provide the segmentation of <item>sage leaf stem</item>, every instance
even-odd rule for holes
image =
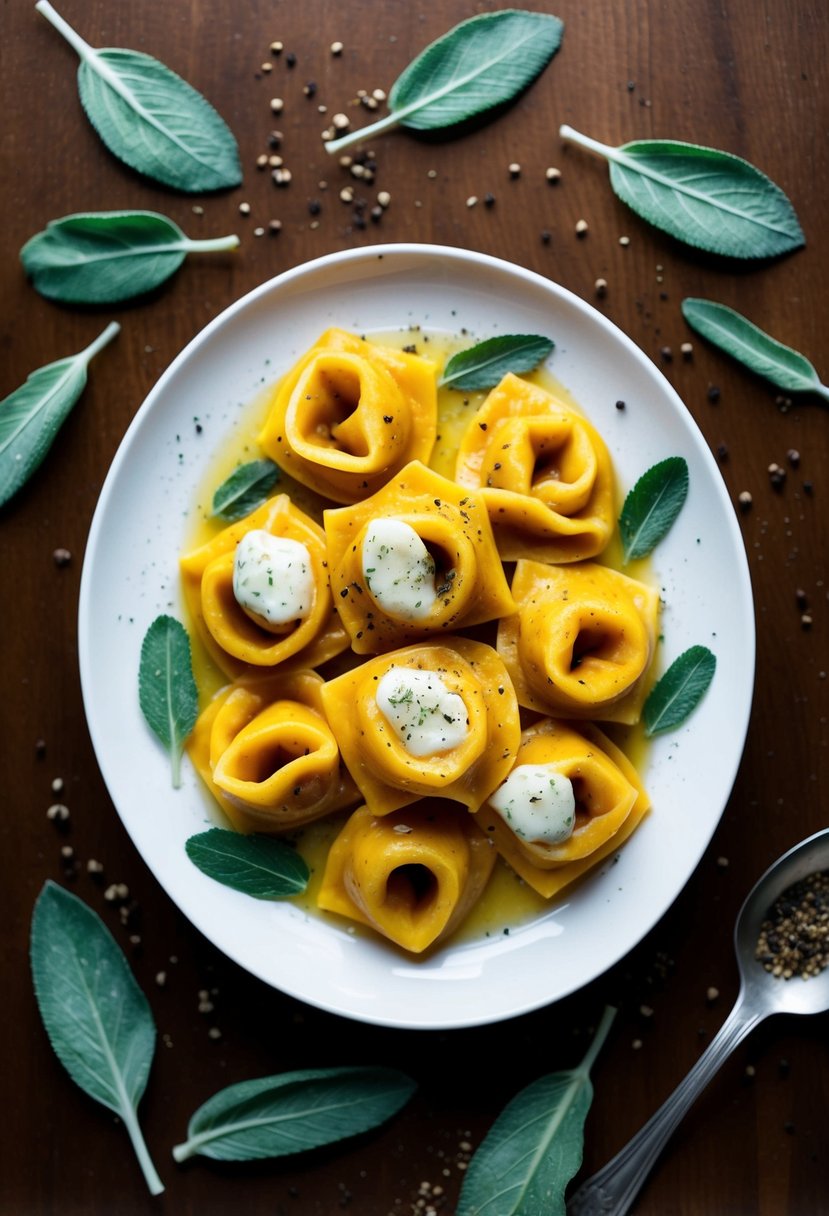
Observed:
[[[20,251],[21,261],[36,290],[47,298],[67,303],[116,303],[149,292],[170,277],[181,265],[187,254],[236,249],[240,243],[236,235],[209,239],[191,239],[168,217],[149,211],[80,212],[50,221],[45,229],[29,239]]]
[[[406,1075],[391,1068],[347,1067],[300,1070],[233,1084],[215,1094],[196,1111],[189,1122],[187,1140],[173,1148],[173,1158],[180,1163],[196,1153],[217,1160],[255,1160],[301,1153],[375,1128],[398,1112],[414,1093],[415,1083]]]
[[[583,1152],[583,1130],[593,1093],[590,1072],[611,1027],[616,1010],[607,1006],[588,1050],[577,1068],[542,1077],[526,1087],[504,1108],[472,1159],[465,1175],[456,1216],[537,1216],[542,1212],[547,1216],[564,1216],[564,1190],[581,1164]]]
[[[211,191],[237,185],[243,180],[236,140],[218,113],[198,91],[152,56],[127,49],[91,47],[60,15],[47,0],[39,0],[35,6],[79,55],[78,90],[88,119],[111,152],[136,171],[183,192]]]
[[[119,323],[111,322],[93,342],[79,353],[44,366],[31,373],[24,384],[0,402],[0,506],[4,505],[25,483],[44,459],[65,419],[80,396],[87,382],[87,371],[90,361],[120,330]]]
[[[711,300],[687,298],[681,304],[682,316],[692,328],[717,347],[782,390],[789,392],[813,392],[829,402],[829,387],[821,382],[814,367],[806,357],[775,339],[739,313],[725,305]]]
[[[436,130],[454,125],[510,101],[536,78],[559,48],[564,25],[555,15],[507,9],[470,17],[425,48],[403,71],[389,91],[389,114],[366,127],[325,143],[331,155],[398,125],[419,130]]]
[[[52,1047],[73,1081],[94,1099],[121,1117],[130,1137],[151,1194],[158,1195],[165,1189],[154,1167],[138,1123],[137,1108],[145,1089],[155,1047],[155,1029],[150,1008],[132,973],[123,954],[99,916],[80,899],[48,880],[37,899],[32,917],[30,955],[37,1004]]]
[[[608,160],[611,186],[619,198],[642,218],[683,243],[719,255],[748,260],[774,257],[802,246],[805,240],[792,204],[782,190],[755,166],[735,155],[712,148],[671,140],[636,140],[614,148],[582,134],[565,124],[559,128],[560,136]]]

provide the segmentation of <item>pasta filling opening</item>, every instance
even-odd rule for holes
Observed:
[[[570,671],[576,671],[588,658],[598,662],[612,663],[617,657],[622,639],[604,629],[587,627],[579,630],[573,646],[570,662]]]
[[[364,457],[368,454],[368,443],[361,429],[344,425],[353,417],[360,403],[361,387],[359,376],[346,369],[320,373],[320,390],[314,396],[313,403],[316,420],[313,436],[308,437],[325,447],[335,447],[351,456]]]
[[[386,901],[404,907],[412,914],[424,913],[435,901],[438,893],[438,881],[433,871],[423,864],[415,863],[407,863],[392,870],[388,876],[386,887]]]
[[[263,745],[245,752],[237,756],[230,772],[227,775],[246,782],[261,784],[299,758],[308,754],[308,750],[297,741],[293,744],[287,744],[283,741],[275,741],[269,745]]]

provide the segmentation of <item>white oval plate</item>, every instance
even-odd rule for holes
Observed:
[[[630,950],[667,910],[698,864],[728,799],[745,740],[753,685],[754,621],[747,561],[734,513],[706,442],[674,390],[635,344],[580,298],[535,274],[494,258],[452,248],[400,244],[336,253],[287,272],[251,292],[210,323],[175,360],[141,406],[113,461],[94,516],[84,563],[79,610],[79,652],[83,695],[93,745],[112,799],[139,852],[172,899],[206,937],[244,968],[275,987],[323,1009],[371,1023],[414,1028],[452,1028],[499,1021],[555,1001],[593,980]],[[185,840],[207,826],[203,789],[185,760],[183,789],[172,790],[168,758],[141,718],[137,692],[139,653],[145,630],[160,611],[181,615],[177,567],[198,485],[240,410],[267,382],[279,377],[329,324],[363,333],[412,326],[454,333],[465,327],[478,340],[503,332],[538,332],[556,340],[549,368],[595,423],[609,445],[623,493],[651,464],[670,455],[684,455],[690,470],[690,493],[679,519],[654,554],[654,570],[665,601],[663,665],[694,643],[706,644],[717,654],[717,676],[702,703],[682,729],[654,740],[643,776],[655,808],[610,866],[602,866],[550,912],[506,935],[448,945],[426,961],[410,960],[381,941],[354,935],[288,904],[260,902],[207,879],[186,857]]]

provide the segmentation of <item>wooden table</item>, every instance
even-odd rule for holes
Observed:
[[[87,345],[111,318],[123,325],[119,339],[95,360],[87,390],[39,472],[2,513],[4,812],[2,816],[5,1124],[0,1163],[0,1209],[18,1216],[166,1213],[399,1214],[415,1213],[426,1181],[436,1210],[453,1212],[466,1160],[510,1097],[535,1077],[577,1062],[604,1003],[620,1009],[594,1073],[595,1099],[587,1121],[583,1177],[606,1161],[660,1104],[716,1032],[737,991],[731,935],[736,910],[755,879],[786,848],[826,824],[828,635],[825,503],[829,432],[825,411],[814,399],[789,400],[696,338],[688,360],[678,354],[690,335],[678,307],[683,296],[707,296],[735,306],[829,374],[826,57],[829,46],[826,7],[814,0],[786,4],[559,0],[566,27],[562,50],[534,86],[496,120],[456,139],[425,141],[397,131],[375,140],[376,180],[360,183],[324,153],[319,131],[341,109],[358,124],[371,117],[353,104],[358,90],[387,89],[414,53],[476,9],[457,0],[412,4],[199,0],[191,5],[63,0],[61,12],[93,45],[133,47],[158,56],[212,99],[239,139],[246,182],[230,193],[194,198],[164,190],[126,170],[104,149],[84,118],[75,87],[76,57],[30,5],[7,6],[3,74],[3,395],[35,368]],[[198,934],[166,896],[131,844],[104,787],[85,726],[76,657],[77,599],[87,533],[102,481],[130,420],[166,366],[205,324],[252,287],[310,257],[384,241],[436,242],[488,252],[537,271],[591,302],[635,341],[675,386],[714,451],[744,536],[754,588],[759,646],[754,707],[742,766],[720,825],[698,868],[665,917],[628,957],[580,993],[506,1024],[448,1033],[378,1029],[330,1016],[271,990],[238,969]],[[635,1207],[640,1216],[813,1216],[827,1206],[827,1019],[769,1022],[739,1049],[685,1119]],[[156,1019],[160,1041],[140,1116],[167,1193],[150,1200],[121,1127],[73,1085],[50,1050],[33,997],[27,954],[31,907],[46,878],[67,885],[101,914],[127,952]],[[556,132],[563,121],[611,144],[655,135],[726,148],[762,168],[792,198],[808,240],[805,249],[771,264],[735,266],[693,253],[647,226],[614,198],[603,163],[562,144]],[[380,1132],[298,1159],[256,1165],[174,1164],[169,1154],[199,1102],[232,1081],[292,1068],[350,1063],[396,1064],[419,1080],[419,1093],[403,1113]],[[39,297],[23,277],[16,251],[49,220],[78,210],[148,208],[170,215],[191,235],[241,234],[239,253],[193,259],[151,299],[107,310],[59,307]],[[255,164],[278,125],[292,182],[281,190]],[[128,925],[104,893],[109,883],[127,884]],[[392,197],[379,222],[364,221],[381,189]],[[72,812],[62,832],[45,812],[59,800]],[[347,184],[368,204],[362,214],[338,196]],[[279,236],[255,234],[274,218],[283,222]],[[104,864],[104,883],[87,873],[89,858]],[[777,488],[767,472],[773,462],[787,471]],[[285,99],[278,121],[268,108],[272,96]],[[752,495],[751,510],[737,510],[741,492]],[[544,176],[550,166],[562,170],[555,187]]]

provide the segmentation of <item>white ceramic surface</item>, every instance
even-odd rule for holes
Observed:
[[[141,407],[121,444],[102,491],[90,533],[80,590],[79,645],[83,694],[92,741],[110,795],[139,852],[175,903],[218,948],[262,980],[313,1005],[366,1022],[414,1028],[451,1028],[498,1021],[552,1003],[594,979],[631,949],[664,913],[689,878],[711,838],[729,795],[744,744],[753,685],[754,623],[748,568],[739,529],[716,464],[689,413],[666,380],[636,345],[585,302],[546,279],[509,263],[453,248],[399,244],[337,253],[289,271],[251,292],[210,323],[173,362]],[[710,646],[718,658],[717,676],[702,704],[682,728],[653,742],[643,775],[655,808],[610,866],[602,866],[554,909],[509,934],[448,945],[426,961],[410,960],[382,942],[353,934],[285,903],[262,903],[211,881],[193,866],[183,851],[187,837],[208,827],[205,797],[186,759],[183,789],[172,790],[167,756],[145,725],[138,706],[137,671],[143,632],[160,611],[182,615],[176,564],[192,519],[195,489],[239,413],[266,381],[277,379],[329,324],[364,333],[414,325],[452,333],[464,328],[477,340],[509,331],[551,335],[557,345],[548,365],[601,431],[611,451],[623,493],[648,466],[669,455],[683,455],[690,468],[690,494],[679,519],[653,556],[654,570],[665,602],[663,666],[695,642]],[[194,416],[204,428],[196,437]]]

